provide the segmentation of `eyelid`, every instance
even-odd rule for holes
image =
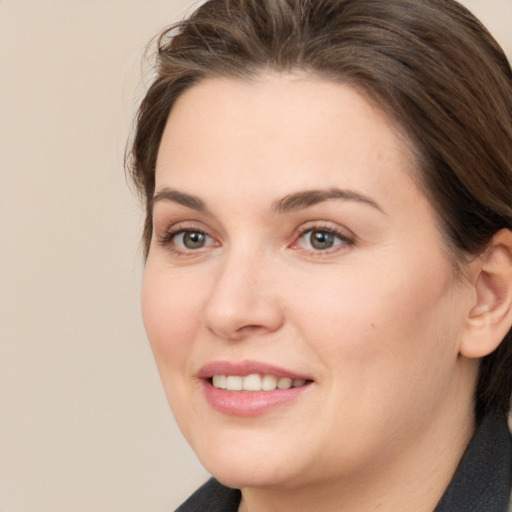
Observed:
[[[191,221],[181,221],[175,223],[161,231],[159,234],[155,234],[156,243],[173,253],[179,256],[190,256],[199,254],[213,246],[218,247],[220,244],[215,236],[211,233],[209,229],[206,229],[199,223]],[[177,247],[174,241],[179,235],[187,232],[192,233],[199,233],[206,236],[210,241],[206,246],[195,249],[189,249],[181,247]]]
[[[311,221],[303,225],[298,228],[293,242],[290,246],[290,248],[307,252],[316,255],[325,255],[333,253],[353,245],[356,243],[356,235],[346,228],[342,228],[325,221],[320,222]],[[336,237],[342,243],[339,243],[330,248],[324,249],[307,249],[299,246],[300,240],[307,234],[315,231],[328,233]]]
[[[179,235],[187,233],[197,233],[205,236],[211,239],[213,239],[209,234],[204,231],[199,229],[187,228],[181,228],[177,229],[170,229],[165,232],[159,239],[159,243],[164,245],[171,242],[173,240]]]

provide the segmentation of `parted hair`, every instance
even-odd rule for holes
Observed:
[[[374,101],[398,122],[413,148],[418,164],[418,179],[435,208],[440,228],[456,265],[482,252],[496,232],[503,228],[512,229],[512,71],[504,52],[482,24],[464,7],[455,0],[208,0],[183,21],[165,30],[156,40],[155,77],[140,106],[127,161],[129,172],[146,205],[146,217],[143,235],[144,252],[147,256],[152,234],[152,198],[155,186],[155,167],[160,142],[168,116],[176,99],[187,89],[207,78],[230,77],[249,80],[266,71],[284,72],[303,71],[355,87]],[[475,395],[476,420],[491,411],[505,413],[509,412],[512,390],[512,332],[509,332],[497,350],[481,360],[479,378]]]

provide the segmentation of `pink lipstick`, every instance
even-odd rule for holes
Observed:
[[[265,413],[271,409],[293,402],[299,396],[309,388],[313,381],[308,376],[299,374],[273,365],[251,361],[236,363],[220,361],[207,364],[198,372],[198,376],[201,380],[206,399],[211,406],[223,413],[238,416],[253,416]]]

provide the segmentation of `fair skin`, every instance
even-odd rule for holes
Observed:
[[[480,350],[465,358],[462,348],[468,341],[469,319],[477,306],[479,262],[466,265],[464,279],[457,278],[432,207],[413,177],[417,170],[407,144],[394,122],[350,87],[304,76],[267,74],[250,83],[227,79],[209,79],[187,90],[172,108],[157,160],[154,231],[143,280],[142,304],[145,325],[171,408],[182,431],[206,468],[223,483],[243,490],[240,511],[263,512],[398,511],[431,512],[447,485],[474,430],[472,399]],[[295,378],[295,387],[278,391],[249,391],[214,388],[212,378],[217,375],[231,375],[234,388],[247,375]]]

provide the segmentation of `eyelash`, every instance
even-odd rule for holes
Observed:
[[[296,239],[291,247],[295,249],[301,249],[298,245],[300,240],[302,240],[307,234],[318,233],[323,233],[334,236],[341,243],[339,243],[330,248],[327,248],[323,250],[317,249],[305,249],[306,251],[319,256],[336,252],[342,246],[353,246],[355,243],[354,237],[350,237],[346,233],[339,230],[330,225],[311,225],[301,229],[298,234]]]
[[[176,229],[170,229],[163,234],[158,240],[158,244],[164,247],[174,254],[181,255],[188,255],[198,251],[203,248],[195,249],[185,249],[177,248],[175,242],[174,242],[177,237],[181,235],[186,235],[187,233],[191,233],[201,235],[213,240],[213,238],[204,231],[200,229],[191,227],[192,228],[180,227]]]
[[[355,244],[355,240],[351,237],[337,229],[329,225],[311,225],[300,229],[294,241],[289,247],[296,250],[303,250],[312,254],[319,256],[336,252],[340,246],[351,246]],[[200,247],[196,249],[184,249],[176,247],[175,239],[179,236],[189,233],[201,235],[211,240],[215,240],[202,229],[191,227],[179,227],[175,229],[172,228],[166,231],[158,240],[158,244],[164,247],[174,254],[181,256],[185,256],[200,252],[204,247]],[[300,242],[308,233],[311,234],[316,232],[329,235],[337,239],[338,243],[330,247],[323,249],[306,249],[300,246]]]

